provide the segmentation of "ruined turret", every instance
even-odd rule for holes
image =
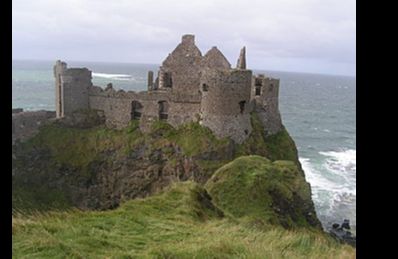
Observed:
[[[252,109],[250,102],[251,86],[252,70],[223,69],[225,70],[215,69],[212,70],[206,70],[201,77],[201,91],[202,95],[201,110],[201,124],[211,129],[214,134],[218,137],[229,137],[238,143],[242,143],[250,134],[252,130],[250,118],[250,113]]]
[[[92,85],[91,78],[92,80],[92,75],[91,71],[86,68],[67,68],[67,63],[58,60],[54,67],[54,72],[56,92],[56,117],[59,118],[72,114],[74,111],[82,109],[89,109],[89,89]]]
[[[246,69],[246,56],[245,47],[243,47],[240,52],[240,53],[237,63],[237,69]]]

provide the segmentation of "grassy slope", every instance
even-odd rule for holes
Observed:
[[[348,246],[343,246],[326,237],[322,233],[303,230],[288,231],[278,227],[252,227],[239,219],[227,216],[222,218],[215,208],[209,208],[203,198],[205,194],[203,189],[193,182],[185,182],[176,184],[163,193],[144,199],[131,200],[115,210],[99,212],[82,212],[78,211],[60,212],[51,212],[25,217],[13,216],[13,257],[18,258],[174,258],[276,258],[284,257],[289,258],[355,258],[355,249]]]
[[[313,225],[317,221],[315,215],[307,216],[308,212],[313,210],[307,205],[311,203],[311,199],[310,188],[294,163],[290,161],[275,161],[273,162],[263,157],[255,155],[253,156],[242,156],[223,166],[215,172],[206,184],[206,188],[214,199],[215,204],[227,212],[237,217],[247,217],[289,227],[308,227]]]

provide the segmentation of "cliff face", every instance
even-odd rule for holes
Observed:
[[[215,196],[220,189],[214,181],[214,174],[223,175],[224,165],[241,156],[248,155],[258,155],[266,158],[256,170],[261,171],[264,166],[273,172],[260,177],[265,184],[257,195],[263,196],[264,192],[272,203],[261,204],[261,198],[255,206],[270,206],[273,216],[269,217],[271,223],[278,223],[287,227],[294,226],[293,221],[320,228],[320,224],[316,217],[309,186],[305,181],[304,174],[299,163],[295,144],[285,129],[275,135],[265,137],[263,128],[256,114],[251,114],[251,121],[253,130],[247,140],[239,145],[228,139],[217,139],[210,130],[195,123],[183,125],[176,129],[161,121],[154,123],[149,133],[142,133],[139,129],[138,124],[135,120],[126,128],[122,130],[108,129],[102,126],[87,128],[70,127],[56,122],[42,127],[37,135],[24,143],[19,143],[13,146],[13,206],[14,210],[43,207],[60,208],[70,206],[75,206],[84,209],[111,209],[117,207],[123,201],[139,197],[144,197],[158,192],[173,182],[192,180],[204,186],[211,177],[207,185]],[[273,182],[278,185],[283,184],[284,188],[269,190],[268,179],[280,179]],[[280,216],[286,212],[290,215],[282,222],[271,222]],[[242,167],[237,176],[251,177],[251,172],[245,175],[246,167]],[[240,206],[232,198],[229,206]],[[244,187],[250,189],[255,180]],[[291,162],[271,162],[284,159]],[[246,168],[252,168],[250,160]],[[282,195],[287,190],[287,199]]]

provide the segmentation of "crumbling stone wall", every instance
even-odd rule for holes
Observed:
[[[252,130],[250,118],[250,113],[252,109],[250,102],[252,70],[240,70],[235,69],[231,70],[210,70],[203,74],[201,80],[202,92],[201,115],[201,124],[210,128],[217,137],[230,137],[238,143],[241,143],[248,137]]]
[[[61,76],[67,68],[67,64],[64,62],[59,61],[61,60],[57,60],[55,65],[53,69],[54,73],[55,81],[55,88],[56,113],[56,117],[59,118],[64,116],[63,109],[63,99],[62,85]]]
[[[174,95],[166,91],[135,92],[131,91],[126,92],[122,90],[116,91],[112,88],[105,90],[97,86],[90,88],[89,100],[90,108],[103,111],[106,119],[106,125],[110,127],[121,128],[126,127],[132,119],[140,119],[140,126],[143,131],[147,131],[153,121],[161,119],[159,114],[160,102],[165,102],[168,108],[167,113],[167,122],[176,127],[181,124],[191,121],[197,120],[200,110],[200,99],[196,96],[187,94],[183,96],[177,94]],[[134,107],[133,102],[139,103],[140,109],[140,118],[134,118]],[[186,102],[177,102],[182,99],[189,100]]]
[[[38,131],[39,127],[51,119],[55,119],[56,113],[51,111],[43,111],[45,110],[37,111],[29,111],[23,112],[23,110],[19,108],[18,112],[12,113],[12,144],[15,144],[16,140],[23,141],[34,136]]]
[[[92,79],[91,71],[86,68],[72,68],[65,70],[61,76],[61,80],[63,89],[63,114],[67,115],[77,110],[84,109],[88,109],[89,107],[88,93],[89,89],[92,85],[91,79]]]
[[[270,78],[263,75],[258,76],[253,78],[252,87],[252,98],[255,102],[255,111],[258,113],[259,117],[263,124],[267,135],[271,135],[276,133],[281,130],[282,126],[282,122],[279,110],[278,98],[279,94],[279,79]]]
[[[89,101],[89,105],[91,109],[100,110],[104,112],[105,120],[106,125],[110,127],[121,128],[126,127],[132,118],[132,100],[139,100],[139,94],[131,91],[127,92],[123,90],[116,91],[111,87],[109,87],[105,90],[97,86],[93,86],[95,87],[90,88]]]
[[[92,85],[91,79],[92,79],[91,71],[86,68],[67,68],[67,64],[58,60],[54,66],[54,70],[56,97],[56,113],[57,119],[69,115],[71,115],[74,111],[82,109],[89,109],[89,104],[88,95],[89,89]]]
[[[68,69],[66,63],[58,61],[54,67],[54,74],[56,81],[56,87],[57,117],[70,116],[74,111],[88,108],[102,111],[107,126],[118,128],[126,127],[132,119],[139,120],[141,130],[147,131],[155,120],[165,120],[171,125],[176,127],[187,122],[198,121],[209,128],[219,137],[231,137],[234,141],[241,143],[246,139],[252,130],[250,120],[250,112],[254,111],[258,112],[268,134],[273,134],[280,130],[282,126],[278,106],[278,99],[279,79],[266,78],[263,74],[252,78],[252,72],[246,69],[245,46],[241,50],[238,60],[236,69],[231,69],[231,65],[222,53],[214,46],[203,56],[195,44],[194,35],[184,35],[181,42],[165,60],[159,70],[157,77],[154,81],[154,72],[148,71],[148,91],[138,92],[120,90],[116,92],[110,83],[105,89],[91,85],[91,71],[85,68],[80,69],[74,68]]]

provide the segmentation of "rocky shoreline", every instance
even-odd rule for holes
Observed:
[[[343,223],[341,225],[337,223],[333,223],[332,228],[327,229],[328,234],[329,233],[335,238],[340,241],[344,243],[346,243],[354,247],[356,247],[356,236],[353,235],[350,230],[351,229],[350,224],[348,219],[344,219]]]

